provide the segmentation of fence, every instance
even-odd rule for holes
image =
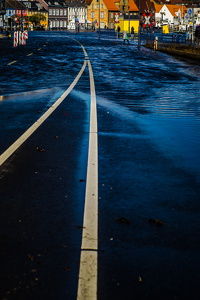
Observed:
[[[186,36],[186,33],[170,33],[166,34],[160,33],[141,33],[141,40],[146,41],[147,43],[151,41],[153,42],[155,39],[156,37],[158,40],[158,42],[163,43],[169,43],[184,44],[189,42]]]

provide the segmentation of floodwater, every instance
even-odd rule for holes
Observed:
[[[124,119],[129,118],[137,119],[138,125],[143,127],[150,133],[158,147],[168,156],[176,160],[177,156],[181,157],[179,162],[196,174],[197,180],[200,180],[200,172],[198,155],[200,151],[200,137],[199,133],[200,123],[200,91],[199,84],[200,66],[183,61],[145,48],[137,49],[137,41],[131,41],[131,45],[123,45],[122,41],[102,35],[100,40],[92,33],[72,36],[82,42],[87,51],[93,66],[99,105],[106,106],[122,115]],[[9,111],[17,122],[19,115],[18,108],[22,106],[17,104],[24,103],[26,107],[26,112],[38,103],[42,104],[44,110],[56,100],[77,73],[83,62],[83,53],[78,44],[70,39],[71,35],[63,33],[32,33],[33,37],[27,44],[25,53],[19,52],[18,63],[7,68],[6,72],[2,71],[1,78],[1,109]],[[12,55],[1,58],[1,64],[12,61]],[[44,45],[42,55],[38,55],[41,48],[37,48],[41,43]],[[30,52],[34,52],[31,58],[26,55]],[[41,107],[37,109],[41,111]],[[15,126],[13,122],[11,126]]]
[[[26,48],[11,49],[1,60],[0,111],[1,130],[0,135],[0,149],[1,153],[51,106],[69,86],[78,73],[83,63],[84,54],[76,39],[85,47],[92,65],[94,76],[97,99],[99,158],[99,223],[98,300],[163,299],[189,299],[194,300],[199,293],[199,245],[199,224],[200,164],[199,160],[200,146],[200,66],[190,61],[186,61],[142,47],[138,50],[137,41],[131,41],[129,45],[123,45],[123,41],[103,35],[99,39],[95,33],[31,32]],[[56,232],[60,242],[66,233],[71,237],[63,242],[67,247],[61,250],[52,238],[47,263],[36,267],[41,273],[39,285],[29,286],[29,299],[64,299],[63,295],[76,299],[78,259],[81,241],[72,228],[72,224],[81,225],[83,210],[83,193],[72,190],[78,185],[75,180],[78,172],[84,177],[87,162],[79,162],[79,172],[74,171],[75,160],[85,160],[88,128],[90,92],[88,74],[86,70],[71,94],[58,110],[53,118],[46,122],[44,128],[49,130],[44,139],[52,155],[54,171],[57,176],[53,177],[48,167],[49,161],[45,157],[43,162],[37,156],[36,165],[39,170],[41,165],[48,174],[42,173],[44,192],[38,176],[38,188],[34,183],[35,178],[31,172],[32,197],[27,204],[26,197],[30,193],[25,183],[18,195],[10,198],[19,202],[23,199],[33,220],[29,223],[29,214],[26,220],[26,239],[30,242],[34,253],[34,243],[40,238],[46,248],[44,235],[49,236],[48,227],[43,221],[53,227],[52,231]],[[67,260],[71,271],[64,276],[60,272],[56,261],[57,253],[61,253],[61,260]],[[49,137],[55,131],[61,132],[63,138],[59,150]],[[19,275],[21,299],[26,299],[27,289]],[[48,217],[41,222],[41,228],[36,223],[38,212]],[[1,201],[10,197],[4,185],[4,194]],[[56,221],[51,225],[51,217],[56,211]],[[52,194],[47,193],[51,188],[46,179],[52,182]],[[29,169],[24,165],[23,171],[29,175]],[[29,249],[29,244],[24,242],[23,249]],[[56,271],[57,282],[51,274]],[[35,140],[44,134],[34,136]],[[6,175],[9,183],[9,169]],[[16,63],[6,65],[16,59]],[[38,243],[38,251],[43,251]],[[60,183],[63,177],[68,179]],[[29,229],[32,235],[29,240]],[[17,252],[21,254],[19,245]],[[54,120],[59,120],[56,125]],[[15,191],[19,188],[16,184]],[[41,199],[44,206],[40,205]],[[77,147],[75,153],[73,147]],[[68,151],[66,156],[65,147]]]

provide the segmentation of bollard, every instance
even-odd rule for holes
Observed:
[[[154,51],[156,51],[158,47],[158,37],[155,37],[154,44]]]

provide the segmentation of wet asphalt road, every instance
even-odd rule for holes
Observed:
[[[0,152],[2,153],[53,104],[70,84],[82,66],[84,56],[80,45],[66,36],[79,40],[87,51],[93,68],[97,98],[98,119],[99,167],[99,204],[98,300],[158,299],[198,299],[200,291],[199,226],[200,165],[199,161],[200,139],[200,98],[199,79],[200,69],[198,65],[185,62],[172,57],[143,48],[138,52],[136,40],[129,46],[123,46],[122,41],[103,36],[99,41],[94,33],[85,34],[53,33],[31,33],[26,46],[15,49],[10,48],[5,52],[1,47],[0,124]],[[85,71],[75,88],[67,98],[43,124],[1,167],[0,176],[0,193],[1,289],[1,299],[76,299],[83,218],[88,141],[90,96],[88,71]]]

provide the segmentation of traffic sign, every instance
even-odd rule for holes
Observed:
[[[192,11],[193,12],[191,8],[190,7],[187,11],[188,15],[192,15]]]

